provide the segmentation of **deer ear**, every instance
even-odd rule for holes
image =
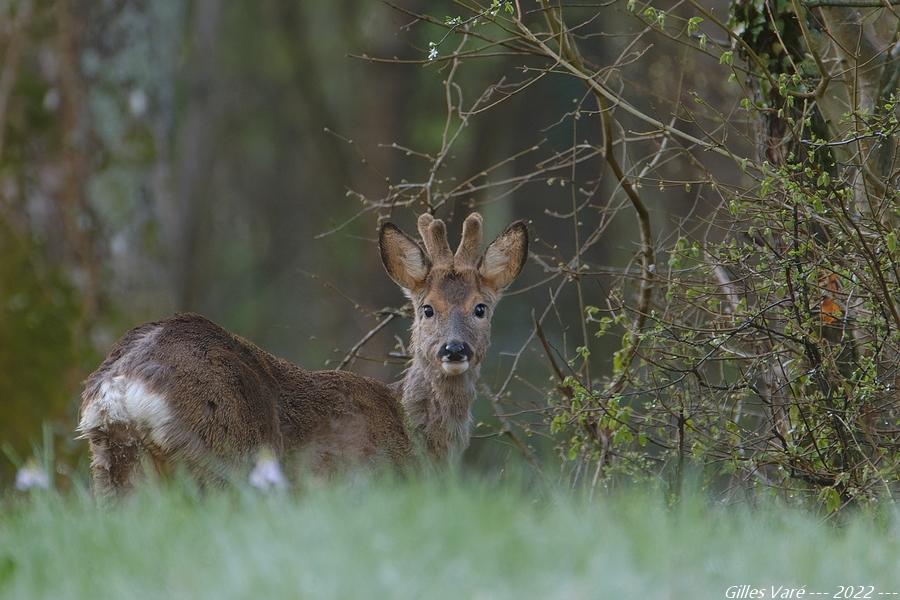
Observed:
[[[389,276],[400,286],[408,290],[413,290],[424,283],[431,265],[419,246],[419,245],[394,225],[388,222],[382,225],[379,237],[379,244],[382,261]]]
[[[524,222],[518,221],[511,225],[488,246],[480,262],[479,273],[485,279],[487,284],[498,290],[503,290],[513,281],[523,268],[528,255],[528,235],[527,228]]]

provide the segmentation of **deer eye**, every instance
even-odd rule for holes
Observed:
[[[481,303],[475,306],[474,311],[474,315],[478,318],[485,318],[487,308],[485,304]]]
[[[434,310],[432,306],[428,305],[423,305],[422,308],[423,315],[427,318],[430,318],[434,316]]]

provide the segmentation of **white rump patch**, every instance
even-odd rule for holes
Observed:
[[[165,397],[150,391],[142,381],[124,376],[116,376],[102,382],[97,396],[92,399],[84,409],[78,428],[83,434],[93,430],[102,429],[114,424],[123,424],[149,435],[151,440],[160,447],[164,446],[166,426],[172,421],[172,414]]]

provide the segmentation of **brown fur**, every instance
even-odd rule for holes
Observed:
[[[443,222],[425,214],[419,218],[418,227],[425,246],[425,253],[409,238],[388,223],[384,228],[391,235],[381,235],[381,251],[388,274],[406,291],[414,306],[411,346],[413,361],[404,378],[402,386],[402,401],[412,435],[420,440],[432,460],[439,462],[456,459],[468,445],[471,425],[471,407],[475,398],[481,363],[490,345],[490,321],[502,292],[520,272],[527,257],[527,230],[522,222],[514,223],[489,245],[480,258],[477,253],[481,238],[481,216],[474,212],[464,222],[462,239],[455,255],[450,251]],[[442,371],[438,353],[441,346],[452,340],[466,341],[472,351],[469,368],[460,375],[447,375]],[[485,318],[473,316],[474,307],[480,303],[488,306]],[[434,316],[428,318],[422,313],[425,304],[433,308]],[[429,266],[425,276],[417,276],[420,263]],[[413,264],[413,269],[403,271],[404,264]]]
[[[98,493],[123,492],[130,487],[140,448],[149,452],[158,469],[171,462],[186,464],[201,479],[221,477],[231,468],[245,464],[259,448],[268,447],[280,456],[303,450],[302,457],[314,472],[329,473],[334,465],[384,460],[399,465],[407,461],[411,448],[397,399],[382,382],[350,373],[330,371],[310,372],[276,357],[196,314],[180,314],[170,319],[142,325],[125,334],[98,369],[86,379],[81,415],[101,396],[101,385],[118,376],[141,381],[149,391],[165,398],[173,418],[154,437],[148,427],[106,419],[81,430],[91,444],[93,477]]]
[[[456,259],[447,246],[444,223],[427,217],[420,221],[434,255],[426,255],[415,242],[389,223],[382,228],[380,243],[383,261],[390,276],[406,290],[417,310],[412,332],[413,363],[405,376],[398,394],[379,381],[342,371],[308,371],[272,355],[201,316],[189,313],[139,326],[125,334],[84,384],[80,429],[91,445],[94,486],[99,494],[119,493],[132,487],[139,460],[145,452],[161,474],[176,464],[184,464],[202,480],[221,479],[232,469],[246,465],[261,448],[268,448],[279,457],[296,457],[313,472],[327,474],[352,466],[386,463],[401,466],[411,459],[414,435],[433,459],[441,461],[457,456],[468,445],[471,407],[480,365],[490,343],[490,317],[502,290],[521,269],[528,249],[525,226],[515,223],[490,246],[481,260],[472,258],[480,241],[480,216],[469,217]],[[470,369],[457,376],[444,375],[436,351],[450,338],[466,341],[473,350]],[[486,318],[473,317],[473,309],[480,302],[490,307]],[[423,319],[420,308],[426,302],[435,307],[435,318]],[[499,248],[504,255],[491,260],[492,272],[485,271],[485,259]]]

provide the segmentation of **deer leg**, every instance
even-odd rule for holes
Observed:
[[[95,497],[100,498],[120,497],[132,490],[135,474],[142,449],[140,439],[125,427],[108,427],[102,430],[92,432],[89,437],[92,456],[91,467]]]

